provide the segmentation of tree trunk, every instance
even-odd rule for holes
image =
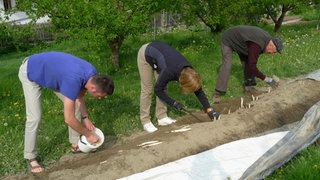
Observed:
[[[280,30],[282,23],[282,21],[279,21],[279,20],[275,22],[274,31],[275,34],[278,34]]]
[[[281,13],[278,19],[276,18],[272,18],[274,21],[275,25],[274,30],[275,34],[279,33],[280,29],[285,17],[286,13],[292,10],[296,7],[294,4],[282,4],[281,7]]]
[[[120,67],[120,48],[124,40],[124,38],[122,37],[118,37],[112,40],[108,41],[109,46],[111,50],[111,59],[113,66],[117,69],[121,68]]]
[[[282,7],[281,13],[278,19],[274,22],[275,24],[274,29],[274,33],[277,34],[279,33],[281,26],[284,20],[286,14],[288,10],[287,9],[283,4]]]

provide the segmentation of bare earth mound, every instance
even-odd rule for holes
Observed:
[[[253,136],[299,121],[307,110],[320,99],[320,82],[306,79],[297,81],[281,81],[280,85],[277,89],[259,96],[258,100],[252,101],[252,96],[244,97],[244,108],[240,108],[240,98],[228,100],[218,105],[214,105],[215,109],[223,113],[220,120],[214,122],[210,121],[206,114],[201,112],[194,112],[194,114],[204,122],[200,122],[193,117],[189,115],[181,117],[176,124],[165,127],[160,127],[158,131],[151,134],[144,132],[139,132],[134,134],[121,142],[118,142],[111,146],[106,143],[104,149],[94,153],[74,155],[70,154],[63,156],[59,162],[42,174],[34,176],[29,174],[24,174],[6,177],[6,179],[73,179],[77,178],[84,179],[115,179],[127,176],[139,172],[191,155],[204,151],[229,142]],[[143,148],[137,145],[148,141],[157,141],[162,143],[151,147]],[[184,127],[191,128],[189,131],[179,132],[171,132]],[[266,91],[269,89],[261,89]]]

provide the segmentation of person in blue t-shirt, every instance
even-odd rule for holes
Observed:
[[[29,57],[25,58],[19,70],[19,78],[22,84],[25,99],[26,109],[26,120],[24,150],[24,158],[27,159],[28,166],[31,173],[41,173],[44,169],[37,160],[37,139],[38,131],[41,119],[41,91],[42,87],[52,89],[57,96],[63,101],[64,107],[64,119],[69,128],[69,141],[71,144],[73,153],[80,151],[77,145],[80,134],[84,135],[90,143],[95,143],[99,141],[99,137],[92,132],[95,127],[90,120],[85,102],[85,93],[87,92],[92,96],[100,99],[106,96],[112,95],[114,90],[114,84],[112,78],[106,75],[99,75],[96,69],[88,62],[70,54],[59,52],[44,52],[39,54],[35,54]]]

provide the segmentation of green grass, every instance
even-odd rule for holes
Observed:
[[[78,42],[64,42],[38,47],[24,53],[14,53],[0,56],[0,102],[0,177],[10,174],[14,174],[26,171],[26,165],[23,156],[23,143],[25,119],[25,110],[24,99],[20,82],[17,76],[19,66],[23,58],[31,54],[46,51],[61,51],[71,53],[89,61],[102,73],[106,73],[113,77],[115,84],[115,91],[113,95],[103,100],[97,100],[87,96],[87,106],[93,121],[107,136],[120,138],[142,130],[139,118],[139,106],[140,80],[136,63],[137,52],[141,45],[153,40],[152,34],[141,37],[130,37],[125,40],[121,50],[121,69],[117,70],[112,67],[110,61],[107,57],[111,54],[108,51],[101,53],[101,58],[92,58],[87,50]],[[316,23],[300,25],[283,26],[280,35],[286,43],[282,54],[270,55],[261,55],[259,62],[259,69],[269,76],[276,75],[281,78],[293,77],[313,71],[319,68],[320,54],[320,32],[315,29]],[[177,30],[172,32],[158,35],[157,39],[167,43],[176,48],[184,55],[201,75],[203,80],[203,89],[210,98],[214,89],[221,60],[220,45],[220,34],[212,35],[206,30],[195,32],[187,30]],[[70,147],[68,140],[67,128],[63,118],[62,104],[50,90],[43,89],[43,118],[39,134],[39,159],[47,166],[56,162],[64,153],[70,153]],[[288,179],[295,177],[302,179],[313,176],[314,172],[319,172],[319,145],[313,145],[292,160],[270,177],[272,179]],[[234,55],[231,75],[227,95],[223,96],[223,100],[228,98],[242,95],[243,74],[239,58]],[[179,93],[179,85],[172,81],[169,85],[169,95],[192,109],[201,109],[201,105],[194,95],[187,95]],[[176,117],[185,114],[168,106],[169,116]],[[272,34],[272,26],[262,26]],[[264,82],[258,80],[258,86],[265,86]],[[289,176],[294,172],[301,176]],[[152,105],[152,115],[154,110]]]
[[[320,150],[319,143],[315,143],[304,150],[296,156],[289,161],[286,165],[281,167],[278,169],[265,180],[295,180],[299,179],[308,180],[317,180],[319,179],[320,169]]]

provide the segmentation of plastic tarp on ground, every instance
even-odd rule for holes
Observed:
[[[320,137],[320,100],[308,110],[305,114],[301,121],[284,137],[275,145],[270,149],[244,172],[240,179],[262,179],[264,178],[285,163],[291,159],[291,158],[314,142]],[[296,80],[307,79],[312,79],[320,82],[320,70],[315,71],[310,73],[304,77]]]
[[[283,137],[289,132],[285,131],[283,132],[271,133],[263,136],[252,138],[244,139],[225,144],[204,152],[177,160],[145,171],[120,179],[123,180],[144,180],[148,179],[157,180],[177,180],[179,179],[184,180],[188,179],[193,180],[202,180],[211,179],[216,180],[239,179],[245,170],[252,164]]]
[[[276,169],[291,159],[295,155],[318,139],[320,135],[320,100],[307,111],[301,121],[300,121],[289,131],[283,131],[274,133],[270,133],[262,136],[239,140],[219,146],[205,152],[183,158],[179,160],[162,165],[127,177],[121,178],[121,180],[150,179],[154,180],[159,179],[173,180],[180,179],[200,180],[207,179],[250,179],[262,179],[269,175]],[[320,81],[320,70],[318,70],[296,80],[300,80],[306,78]]]
[[[320,101],[309,109],[301,121],[285,136],[276,144],[270,149],[261,157],[244,172],[240,179],[262,179],[273,172],[276,169],[288,161],[299,152],[307,147],[319,138],[320,132]]]

